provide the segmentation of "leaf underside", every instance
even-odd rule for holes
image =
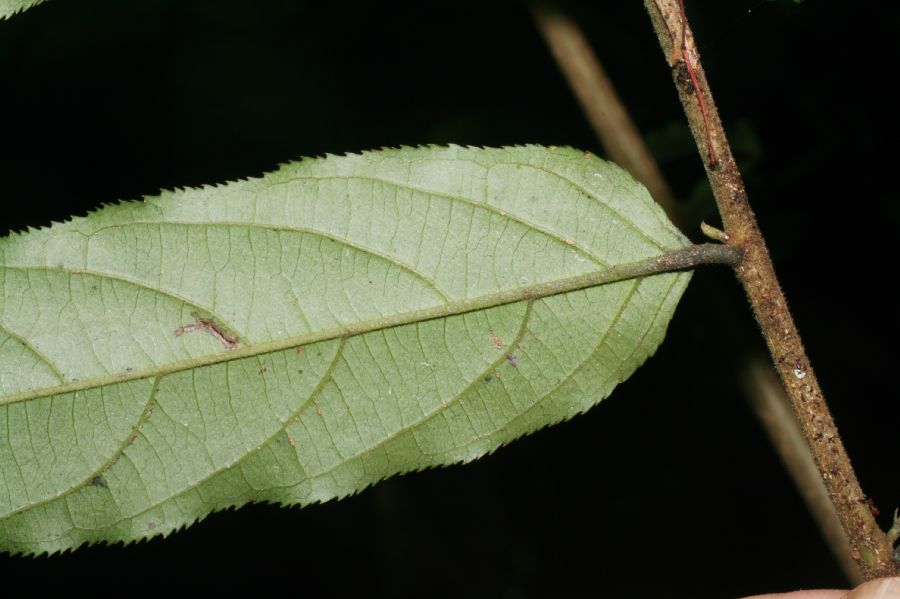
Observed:
[[[393,474],[473,460],[520,436],[585,411],[607,395],[655,351],[690,274],[658,274],[533,299],[533,286],[654,257],[687,244],[643,189],[618,167],[573,149],[530,147],[482,149],[453,146],[389,150],[296,162],[258,179],[182,191],[106,207],[84,218],[0,239],[0,549],[15,553],[55,552],[94,542],[128,542],[171,532],[218,510],[255,501],[302,504],[344,497]],[[491,306],[501,292],[513,296]]]

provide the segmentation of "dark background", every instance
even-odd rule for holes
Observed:
[[[6,587],[17,576],[100,589],[113,574],[129,574],[134,585],[182,586],[179,574],[226,583],[272,581],[301,596],[444,596],[528,598],[545,596],[710,597],[846,584],[741,393],[736,366],[761,345],[745,300],[727,269],[709,269],[697,273],[657,355],[596,409],[571,422],[539,432],[471,465],[394,478],[348,500],[298,509],[252,506],[211,516],[185,532],[123,548],[99,546],[48,559],[0,558]],[[181,187],[256,175],[299,157],[407,144],[554,144],[601,150],[537,33],[525,3],[508,0],[368,3],[219,0],[53,0],[0,24],[0,172],[4,231],[46,224],[109,202]],[[895,3],[731,0],[687,3],[707,73],[789,300],[860,478],[886,525],[900,498],[898,479],[897,320],[894,284],[900,214],[894,149],[898,100],[890,88],[897,76],[900,11]],[[561,5],[582,24],[685,207],[694,240],[701,217],[718,224],[712,199],[662,56],[640,1],[566,2]]]

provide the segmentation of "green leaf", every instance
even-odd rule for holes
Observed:
[[[0,240],[0,478],[0,549],[25,553],[55,552],[89,542],[131,541],[174,531],[214,511],[255,501],[302,504],[344,497],[393,474],[476,459],[517,437],[585,411],[607,395],[654,352],[690,275],[686,272],[658,274],[657,257],[687,244],[643,189],[618,167],[573,149],[530,147],[487,149],[451,147],[390,150],[292,163],[262,178],[176,192],[104,208],[86,217]]]
[[[45,0],[0,0],[0,20],[10,17],[18,12],[22,12],[44,1]]]

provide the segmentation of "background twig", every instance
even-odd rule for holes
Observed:
[[[549,6],[537,5],[534,9],[536,23],[598,138],[612,161],[617,163],[648,188],[652,196],[670,216],[676,212],[676,205],[673,194],[620,99],[606,73],[580,29],[571,19]]]

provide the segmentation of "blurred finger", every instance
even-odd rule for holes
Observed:
[[[848,595],[849,591],[845,590],[806,590],[792,592],[757,595],[750,597],[746,597],[743,599],[857,599],[857,597]]]
[[[811,590],[759,595],[743,598],[747,599],[900,599],[900,577],[878,579],[866,582],[852,591],[840,590]]]
[[[862,584],[847,595],[845,599],[900,599],[900,578],[894,577],[873,580]]]

